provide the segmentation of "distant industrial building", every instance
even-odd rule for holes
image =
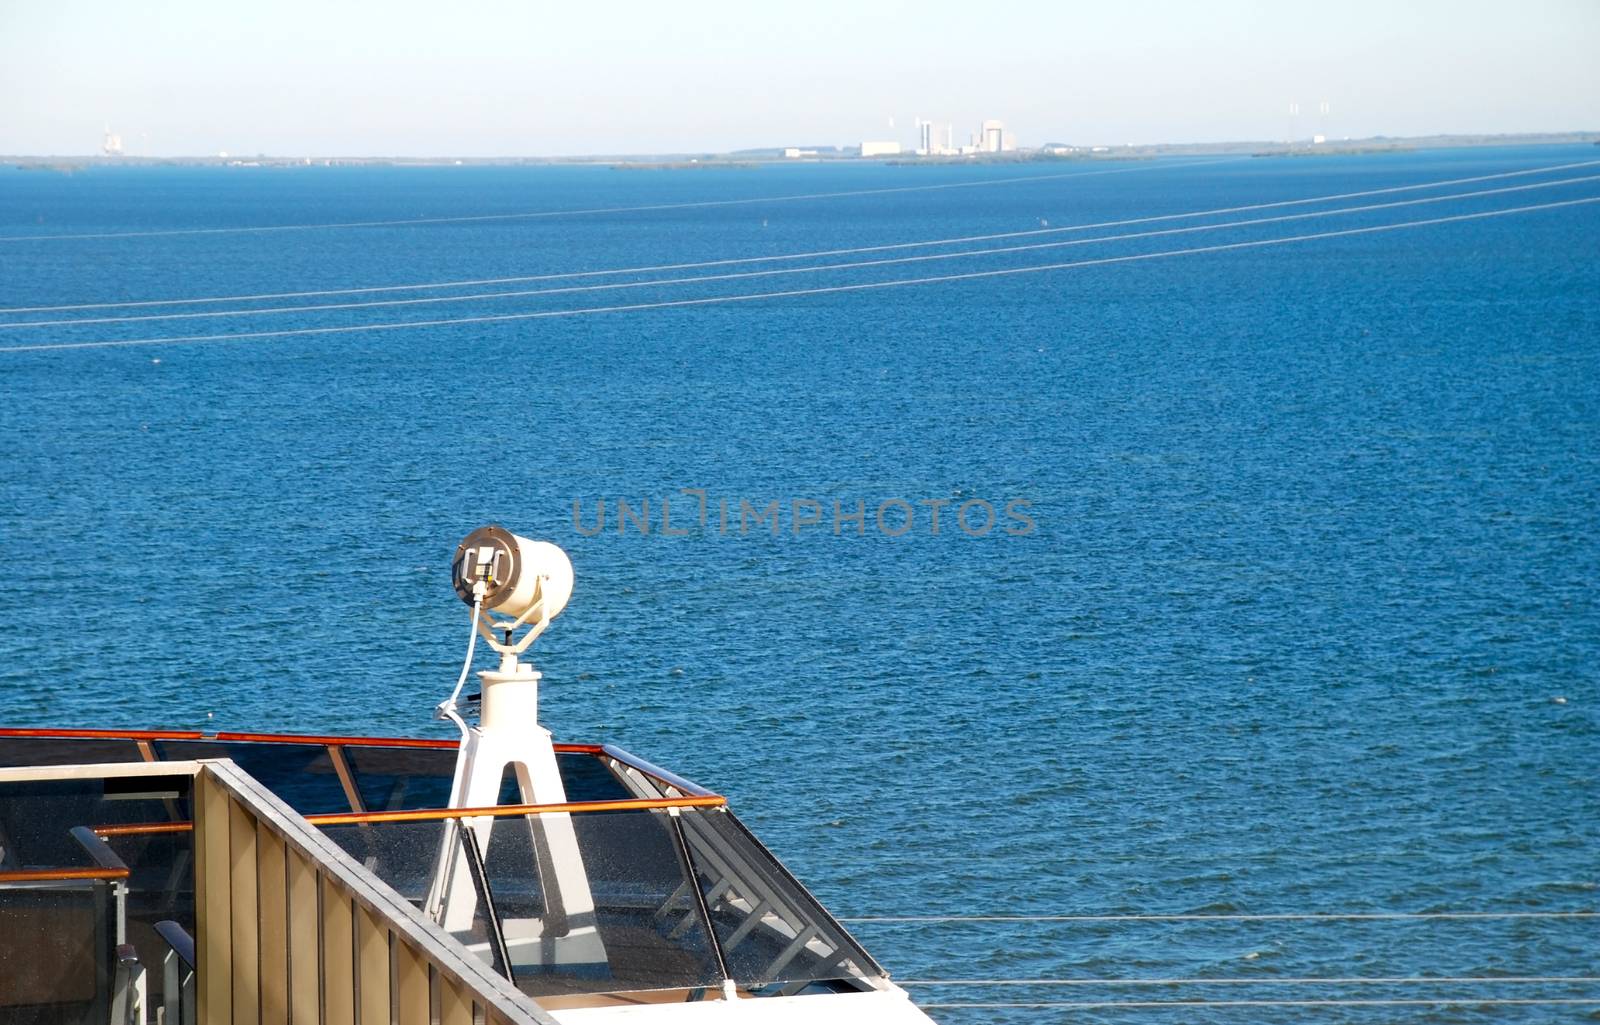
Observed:
[[[980,151],[987,153],[999,153],[1004,149],[1005,135],[1003,122],[996,120],[987,120],[983,122],[979,142]]]
[[[938,156],[959,153],[953,143],[953,127],[950,123],[940,124],[918,118],[917,123],[920,134],[916,154],[924,156]]]
[[[958,147],[955,142],[954,125],[948,122],[941,123],[920,118],[915,119],[916,131],[915,154],[922,157],[963,156],[1008,152],[1016,150],[1015,138],[1006,130],[1003,121],[990,119],[982,122],[979,130],[969,135],[967,143]],[[899,141],[864,141],[860,148],[860,156],[864,158],[895,156],[905,152]]]
[[[112,132],[108,126],[105,131],[103,140],[102,151],[105,156],[122,156],[124,152],[122,137],[118,134]]]

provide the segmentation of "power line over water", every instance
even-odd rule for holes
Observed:
[[[1239,241],[1206,246],[1039,265],[768,292],[677,299],[631,304],[423,320],[231,333],[72,342],[53,342],[0,347],[0,351],[11,353],[250,340],[402,330],[453,325],[499,323],[792,298],[989,279],[1186,256],[1242,250],[1411,229],[1574,207],[1599,202],[1600,196],[1579,199],[1267,239]]]
[[[459,295],[226,310],[213,310],[107,317],[0,322],[0,329],[16,329],[210,318],[224,318],[460,302],[490,301],[538,296],[680,285],[796,274],[817,273],[953,259],[964,259],[1236,228],[1361,213],[1418,205],[1471,199],[1537,189],[1600,181],[1600,174],[1499,188],[1260,218],[1061,241],[800,267],[787,267],[709,275]]]
[[[917,1005],[928,1009],[1039,1009],[1105,1010],[1116,1009],[1214,1008],[1445,1007],[1600,1007],[1600,998],[1488,998],[1469,996],[1459,996],[1448,998],[1426,999],[1395,999],[1254,1000],[1085,1001],[981,1002],[928,1002]]]
[[[1044,915],[985,915],[861,916],[840,918],[846,924],[926,924],[1088,922],[1257,922],[1468,921],[1564,919],[1600,919],[1600,911],[1586,910],[1564,911],[1324,912],[1241,914],[1215,913]]]
[[[0,313],[14,314],[172,305],[186,305],[440,289],[659,272],[850,255],[1048,235],[1222,215],[1379,196],[1600,166],[1600,159],[1310,197],[1104,221],[1051,228],[1043,228],[792,253],[604,269],[405,284],[292,291],[221,296],[134,300],[0,308]]]
[[[1173,162],[1155,161],[1137,166],[970,181],[760,197],[562,210],[550,210],[471,215],[295,224],[67,234],[0,235],[0,242],[24,242],[121,239],[308,231],[360,228],[460,224],[623,214],[810,201],[869,196],[1023,184],[1093,176],[1215,165],[1249,158],[1229,158],[1218,160]]]

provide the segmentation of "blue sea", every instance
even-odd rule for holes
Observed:
[[[222,297],[223,303],[0,313],[0,697],[5,725],[153,727],[450,736],[430,712],[455,683],[469,614],[450,591],[449,558],[462,535],[489,521],[564,546],[578,574],[572,603],[535,647],[545,721],[561,740],[614,742],[716,790],[942,1023],[1536,1022],[1600,1020],[1600,982],[1303,983],[1286,979],[1596,977],[1600,917],[1153,921],[1124,915],[1600,912],[1600,203],[1362,233],[1327,233],[1600,196],[1596,180],[1265,224],[1217,224],[1597,176],[1597,165],[1355,198],[1064,232],[1060,230],[1600,161],[1597,148],[1546,146],[1331,156],[915,167],[856,163],[627,171],[600,166],[0,168],[0,308]],[[231,297],[547,276],[443,289],[261,299]],[[1054,270],[827,292],[810,290],[1063,264]],[[238,311],[426,297],[448,302],[248,314]],[[671,270],[637,269],[901,245],[907,248]],[[812,267],[988,248],[1009,252],[819,270]],[[472,318],[650,305],[647,309],[500,320]],[[276,335],[270,332],[423,322],[429,326]],[[647,284],[782,268],[794,273]],[[1038,233],[931,247],[910,242]],[[1187,251],[1301,235],[1291,243]]]

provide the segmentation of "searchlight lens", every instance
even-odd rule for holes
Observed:
[[[549,542],[533,540],[513,534],[499,525],[491,525],[474,530],[458,545],[452,567],[453,585],[458,597],[469,606],[473,604],[475,590],[480,583],[484,586],[483,609],[512,617],[521,617],[538,603],[543,602],[542,619],[551,620],[562,611],[570,597],[574,580],[570,559],[560,547]]]

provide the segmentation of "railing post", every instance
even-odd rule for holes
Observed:
[[[288,907],[289,1014],[292,1025],[319,1025],[321,1007],[320,994],[321,960],[319,954],[319,899],[320,883],[317,871],[306,856],[286,846]]]
[[[355,1002],[354,921],[351,898],[339,888],[333,880],[324,875],[321,879],[322,949],[322,977],[324,1004],[324,1021],[330,1025],[355,1022],[356,1007]]]
[[[268,829],[258,829],[256,833],[258,885],[259,949],[261,985],[261,1025],[289,1025],[288,893],[284,842]]]
[[[399,1025],[429,1025],[431,1017],[430,976],[428,965],[413,947],[404,941],[396,938],[393,943],[393,953],[397,986],[398,1007],[396,1017]]]
[[[160,1018],[162,1025],[196,1025],[196,1008],[195,941],[176,921],[167,920],[155,923],[155,931],[169,948],[162,961],[163,977],[163,1005]]]
[[[145,1009],[147,993],[146,974],[133,945],[124,943],[117,946],[117,963],[110,1021],[115,1025],[145,1025]]]
[[[194,845],[197,864],[195,882],[197,1007],[199,1025],[233,1025],[232,909],[231,894],[229,796],[202,768],[194,777],[192,800],[194,819]]]
[[[364,907],[358,905],[356,912],[357,957],[360,1025],[390,1025],[390,998],[391,984],[389,932],[385,924]]]
[[[182,983],[178,954],[173,950],[169,949],[163,959],[163,1025],[193,1025],[193,1023],[183,1018],[180,991]]]
[[[719,939],[705,895],[699,884],[695,866],[678,809],[671,809],[669,813],[672,833],[675,840],[681,868],[688,887],[692,892],[693,900],[690,916],[697,912],[708,941],[715,954],[724,997],[731,1000],[737,997],[736,985],[729,970],[723,945]],[[752,911],[752,918],[756,918],[756,912]]]
[[[227,827],[230,853],[228,870],[230,879],[233,1010],[232,1025],[259,1025],[261,994],[259,951],[260,946],[256,827],[255,819],[245,808],[230,800],[227,811]]]
[[[111,990],[114,976],[112,964],[116,946],[112,927],[108,920],[112,908],[108,896],[110,883],[105,880],[94,880],[91,885],[94,931],[93,935],[95,972],[94,987],[95,998],[89,1021],[109,1021],[111,1013]]]

